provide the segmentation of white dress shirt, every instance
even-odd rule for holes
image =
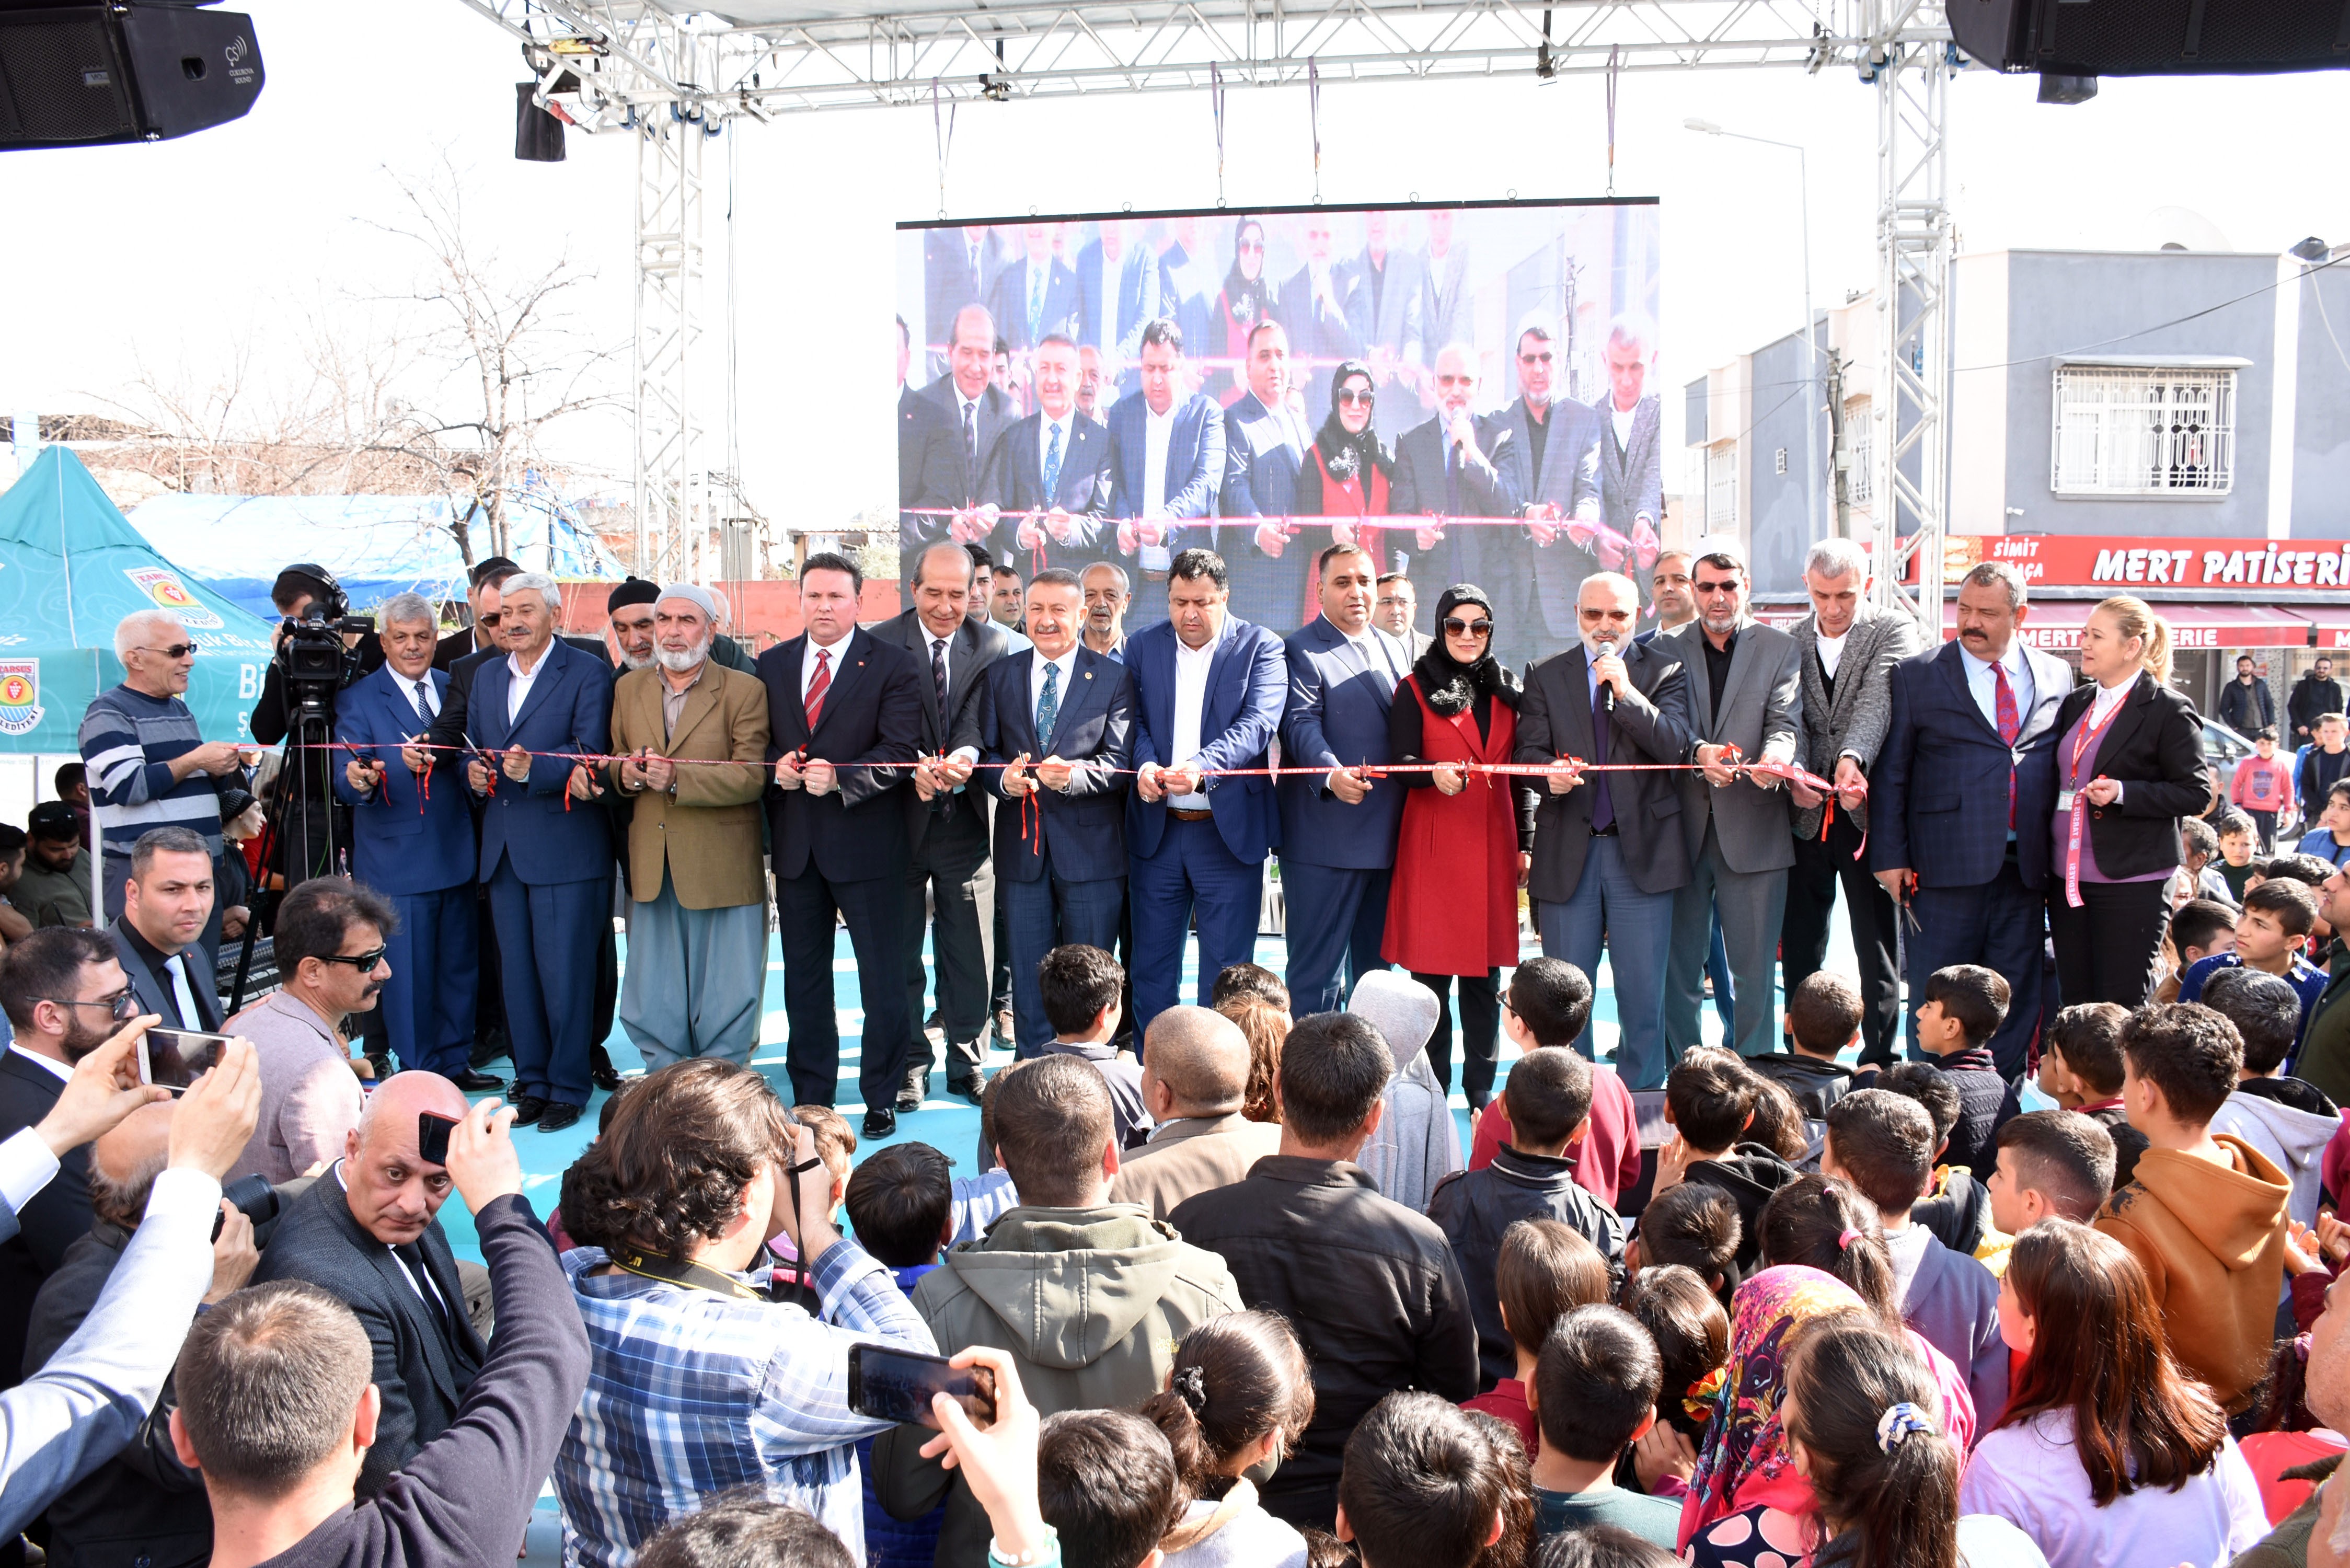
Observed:
[[[1633,426],[1637,416],[1638,406],[1629,410],[1616,408],[1611,400],[1609,406],[1615,437],[1619,451],[1628,452]]]
[[[1203,743],[1202,727],[1209,673],[1221,637],[1194,651],[1178,638],[1176,641],[1172,725],[1170,748],[1170,765],[1180,765],[1193,760]],[[1170,801],[1183,809],[1212,809],[1213,796],[1203,783],[1201,789],[1187,796],[1169,796]]]
[[[547,668],[554,645],[552,641],[541,651],[536,666],[526,670],[521,663],[519,650],[510,653],[507,662],[510,674],[507,711],[509,726],[515,722],[536,680]]]
[[[1152,519],[1168,516],[1169,462],[1172,428],[1178,406],[1171,401],[1165,414],[1154,412],[1145,403],[1145,467],[1143,487],[1143,514]]]
[[[854,632],[829,645],[819,645],[812,632],[807,636],[804,653],[801,678],[801,692],[804,701],[817,668],[817,651],[820,646],[830,655],[830,677],[836,682],[839,678],[847,643]]]
[[[1822,669],[1831,680],[1837,675],[1843,650],[1850,635],[1849,628],[1846,633],[1833,638],[1816,631],[1815,626],[1815,646]]]
[[[429,670],[422,677],[412,680],[394,674],[395,682],[411,707],[416,708],[427,722],[437,715],[441,708]]]

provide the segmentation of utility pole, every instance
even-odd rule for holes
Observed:
[[[1827,411],[1831,431],[1831,460],[1833,471],[1834,536],[1848,539],[1852,537],[1849,491],[1851,452],[1845,424],[1843,383],[1845,361],[1842,356],[1831,353],[1826,358],[1825,378]]]

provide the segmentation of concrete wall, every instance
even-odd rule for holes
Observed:
[[[2304,274],[2299,284],[2294,454],[2290,520],[2292,538],[2350,538],[2350,261],[2322,271]]]

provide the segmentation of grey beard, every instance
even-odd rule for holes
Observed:
[[[663,669],[674,673],[689,673],[704,662],[712,646],[712,640],[705,639],[690,650],[675,652],[666,649],[656,649],[655,658]]]
[[[650,668],[656,663],[655,656],[636,656],[623,652],[621,656],[624,668],[630,671]]]

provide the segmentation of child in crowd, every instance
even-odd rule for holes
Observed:
[[[1557,1323],[1543,1345],[1532,1389],[1544,1438],[1532,1470],[1540,1535],[1546,1537],[1601,1523],[1622,1527],[1661,1547],[1673,1547],[1680,1510],[1673,1503],[1621,1488],[1615,1480],[1618,1459],[1654,1424],[1663,1366],[1655,1344],[1638,1320],[1611,1304],[1581,1306]]]
[[[2232,950],[2209,956],[2189,966],[2181,976],[2178,1001],[2197,1002],[2212,975],[2224,968],[2250,968],[2286,980],[2301,996],[2303,1019],[2325,986],[2327,972],[2304,957],[2308,938],[2317,920],[2318,901],[2314,892],[2295,879],[2279,877],[2246,893],[2243,909],[2235,925]]]
[[[1996,1279],[1972,1256],[1950,1250],[1925,1227],[1912,1222],[1910,1210],[1930,1181],[1934,1141],[1933,1122],[1918,1103],[1884,1090],[1860,1090],[1832,1108],[1822,1172],[1847,1181],[1877,1210],[1880,1229],[1892,1260],[1904,1321],[1965,1371],[1979,1420],[1988,1423],[2005,1407],[2008,1361],[2000,1339]]]
[[[1356,1544],[1361,1568],[1477,1568],[1486,1561],[1523,1562],[1527,1547],[1528,1524],[1512,1520],[1523,1494],[1523,1452],[1505,1426],[1496,1424],[1497,1438],[1474,1417],[1424,1391],[1403,1391],[1388,1395],[1357,1423],[1346,1442],[1336,1521],[1337,1539]]]
[[[2350,778],[2337,778],[2324,794],[2324,805],[2316,824],[2295,846],[2295,854],[2315,857],[2339,868],[2350,857]],[[2334,754],[2341,753],[2342,721],[2338,718],[2330,721],[2331,738],[2334,741]],[[2304,769],[2320,754],[2314,751],[2304,762]],[[2318,798],[2314,794],[2306,794],[2303,799]]]
[[[2284,1062],[2298,1035],[2303,1003],[2292,986],[2274,975],[2246,968],[2214,973],[2202,991],[2201,1002],[2234,1024],[2244,1049],[2239,1082],[2213,1120],[2213,1130],[2236,1137],[2268,1158],[2291,1182],[2293,1193],[2288,1208],[2293,1221],[2304,1227],[2315,1225],[2321,1193],[2323,1156],[2344,1125],[2334,1103],[2314,1085],[2284,1075]],[[2301,893],[2297,884],[2279,883],[2271,885]]]
[[[2257,868],[2252,856],[2256,843],[2263,856],[2273,851],[2272,825],[2268,838],[2262,839],[2251,820],[2240,814],[2224,818],[2217,829],[2220,846],[2220,860],[2213,867],[2229,888],[2231,900],[2240,905]]]
[[[2112,1192],[2116,1160],[2114,1140],[2101,1124],[2066,1110],[2026,1112],[2002,1127],[1998,1144],[1998,1162],[1988,1186],[1994,1223],[2003,1231],[2017,1236],[2044,1219],[2060,1218],[2085,1224],[2094,1220]]]
[[[1074,1568],[1156,1568],[1161,1561],[1159,1542],[1184,1514],[1187,1502],[1170,1445],[1159,1428],[1139,1416],[1118,1410],[1084,1409],[1060,1412],[1044,1419],[1036,1449],[1038,1505],[1044,1521],[1057,1533],[1061,1563]]]
[[[1279,1461],[1302,1434],[1314,1408],[1314,1390],[1302,1347],[1287,1322],[1277,1314],[1253,1310],[1216,1318],[1193,1328],[1177,1347],[1167,1389],[1147,1400],[1140,1410],[1167,1438],[1189,1507],[1159,1543],[1167,1568],[1306,1568],[1307,1542],[1291,1526],[1265,1512],[1245,1471]]]
[[[2205,898],[2193,898],[2176,908],[2168,925],[2161,954],[2163,975],[2157,988],[2155,1000],[2167,1002],[2176,1001],[2186,971],[2206,958],[2230,950],[2234,944],[2237,912],[2231,906]]]
[[[2214,867],[2220,856],[2217,826],[2196,816],[2179,819],[2181,862],[2168,884],[2168,900],[2173,908],[2197,897],[2226,904],[2236,902],[2226,882]]]
[[[1911,1216],[1954,1251],[1983,1260],[2002,1252],[2010,1239],[1990,1226],[1985,1184],[1966,1168],[1945,1163],[1950,1137],[1960,1113],[1960,1099],[1955,1084],[1935,1065],[1926,1063],[1902,1063],[1880,1072],[1869,1085],[1915,1100],[1926,1110],[1934,1128],[1936,1165],[1929,1179],[1929,1195],[1915,1205]]]
[[[1246,998],[1261,1002],[1287,1016],[1291,1009],[1291,995],[1284,981],[1274,971],[1253,962],[1237,962],[1221,969],[1211,990],[1211,1007],[1221,1012],[1227,1002]]]
[[[2002,1075],[1988,1045],[2003,1021],[2010,1002],[2010,989],[2004,978],[1986,967],[1961,964],[1935,971],[1929,978],[1915,1018],[1919,1046],[1933,1056],[1960,1090],[1960,1113],[1949,1136],[1948,1159],[1986,1179],[1993,1164],[1997,1127],[2021,1110],[2015,1088]]]
[[[2274,726],[2262,726],[2253,736],[2256,754],[2239,760],[2231,778],[2227,798],[2249,818],[2246,836],[2256,831],[2263,854],[2272,850],[2278,820],[2293,812],[2294,800],[2291,764],[2277,755],[2278,734]]]
[[[1768,1150],[1796,1169],[1815,1168],[1819,1151],[1817,1141],[1825,1124],[1806,1117],[1785,1085],[1748,1071],[1752,1090],[1752,1109],[1743,1141]]]
[[[1386,1198],[1425,1213],[1440,1183],[1462,1167],[1458,1127],[1448,1106],[1445,1089],[1427,1059],[1425,1048],[1442,1015],[1442,1002],[1434,991],[1399,970],[1368,971],[1356,981],[1347,1010],[1371,1022],[1388,1044],[1393,1062],[1381,1121],[1355,1159]]]
[[[1757,1079],[1732,1052],[1700,1047],[1686,1054],[1666,1080],[1666,1120],[1674,1132],[1659,1153],[1653,1194],[1660,1194],[1685,1181],[1701,1182],[1728,1192],[1740,1211],[1741,1241],[1734,1262],[1742,1275],[1752,1268],[1756,1255],[1756,1220],[1772,1193],[1795,1178],[1796,1169],[1770,1148],[1745,1140],[1752,1117]]]
[[[1844,1179],[1810,1173],[1775,1193],[1761,1218],[1762,1262],[1765,1270],[1793,1265],[1815,1270],[1842,1282],[1890,1329],[1903,1326],[1903,1307],[1892,1260],[1872,1207]]]
[[[1828,1106],[1853,1086],[1853,1070],[1837,1063],[1838,1054],[1857,1044],[1864,1008],[1857,987],[1847,977],[1824,970],[1806,976],[1788,997],[1784,1014],[1791,1051],[1750,1059],[1750,1069],[1787,1087],[1806,1118],[1824,1120]]]
[[[1494,1283],[1503,1234],[1520,1220],[1544,1218],[1565,1223],[1596,1246],[1613,1270],[1621,1266],[1625,1227],[1614,1210],[1575,1184],[1565,1151],[1581,1137],[1589,1106],[1593,1069],[1578,1054],[1565,1047],[1543,1047],[1523,1055],[1511,1067],[1501,1095],[1508,1103],[1513,1138],[1485,1170],[1454,1173],[1439,1183],[1428,1204],[1429,1217],[1444,1231],[1464,1279],[1478,1331],[1482,1383],[1488,1386],[1511,1375],[1513,1366],[1512,1336],[1503,1326]]]
[[[951,1167],[944,1153],[918,1142],[882,1147],[849,1175],[845,1190],[846,1208],[858,1245],[890,1271],[894,1284],[910,1300],[920,1277],[937,1266],[940,1251],[952,1232],[953,1217]],[[871,1452],[874,1439],[868,1437],[857,1443],[863,1495],[866,1547],[870,1568],[929,1568],[935,1557],[945,1511],[943,1503],[915,1521],[899,1521],[882,1508],[873,1489]]]
[[[1697,1273],[1682,1266],[1647,1267],[1626,1283],[1622,1304],[1648,1332],[1660,1355],[1662,1384],[1657,1406],[1659,1424],[1638,1440],[1630,1458],[1617,1468],[1617,1483],[1677,1501],[1683,1496],[1722,1384],[1728,1353],[1729,1318],[1722,1305]]]
[[[1673,1553],[1617,1526],[1601,1525],[1552,1537],[1540,1542],[1532,1568],[1676,1568],[1679,1561]]]
[[[1587,1026],[1594,1000],[1591,982],[1575,965],[1547,956],[1526,960],[1513,971],[1502,1015],[1503,1028],[1522,1052],[1551,1046],[1572,1048]],[[1641,1156],[1638,1122],[1630,1094],[1613,1067],[1593,1064],[1592,1101],[1585,1137],[1569,1152],[1577,1183],[1611,1206],[1640,1179]],[[1497,1095],[1475,1121],[1469,1168],[1479,1171],[1492,1163],[1502,1146],[1513,1140],[1504,1098]]]
[[[1251,1069],[1243,1114],[1247,1119],[1274,1125],[1279,1121],[1274,1089],[1277,1081],[1280,1050],[1292,1024],[1289,991],[1277,974],[1252,961],[1226,965],[1219,973],[1211,989],[1211,1006],[1239,1026],[1251,1046]]]
[[[2267,1365],[2282,1282],[2291,1185],[2272,1163],[2238,1137],[2210,1131],[2210,1124],[2238,1084],[2242,1060],[2241,1042],[2229,1021],[2203,1006],[2157,1004],[2135,1013],[2123,1031],[2124,1102],[2131,1122],[2150,1141],[2131,1182],[2115,1192],[2095,1223],[2144,1264],[2172,1354],[2187,1370],[2205,1380],[2230,1415],[2249,1407],[2253,1387]]]
[[[793,1106],[791,1116],[812,1131],[816,1153],[824,1161],[831,1178],[830,1197],[827,1210],[827,1216],[837,1216],[858,1142],[857,1135],[845,1118],[830,1106],[815,1105]]]
[[[2116,1164],[2112,1185],[2116,1190],[2132,1179],[2137,1160],[2147,1147],[2145,1135],[2130,1125],[2120,1097],[2124,1076],[2120,1040],[2130,1012],[2117,1003],[2101,1002],[2064,1007],[2054,1021],[2041,1060],[2038,1081],[2043,1091],[2063,1107],[2087,1116],[2106,1128],[2116,1146]]]
[[[1684,1182],[1656,1195],[1639,1215],[1638,1234],[1627,1244],[1627,1267],[1633,1272],[1679,1265],[1694,1272],[1726,1308],[1741,1276],[1736,1261],[1744,1234],[1737,1203],[1725,1189],[1705,1182]]]
[[[2000,1317],[2007,1343],[2024,1357],[2011,1408],[1976,1447],[1960,1490],[1962,1508],[2005,1518],[2028,1532],[2054,1568],[2102,1568],[2107,1564],[2219,1563],[2257,1542],[2268,1530],[2256,1483],[2211,1397],[2163,1354],[2163,1328],[2145,1272],[2128,1251],[2109,1238],[2069,1220],[2052,1217],[2020,1235],[2000,1296]]]
[[[1083,944],[1066,944],[1050,950],[1038,965],[1037,975],[1043,1008],[1055,1036],[1038,1054],[1075,1055],[1093,1064],[1102,1075],[1111,1095],[1116,1141],[1120,1149],[1139,1147],[1148,1140],[1151,1124],[1141,1093],[1139,1066],[1113,1045],[1122,1014],[1125,974],[1113,957],[1103,950]]]
[[[1464,1403],[1462,1408],[1492,1416],[1512,1424],[1530,1455],[1539,1450],[1539,1433],[1527,1393],[1541,1347],[1555,1322],[1577,1307],[1608,1300],[1614,1282],[1607,1262],[1586,1237],[1558,1220],[1536,1218],[1518,1220],[1503,1233],[1493,1277],[1501,1320],[1513,1356],[1513,1375],[1502,1377],[1487,1391]]]

